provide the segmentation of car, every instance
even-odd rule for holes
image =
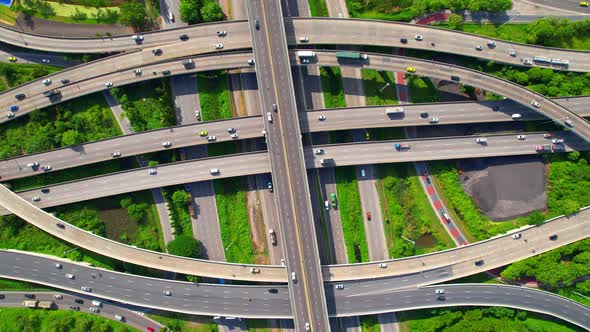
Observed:
[[[300,42],[304,43],[309,41],[309,38],[306,36],[301,36],[299,39]]]
[[[171,73],[171,71],[169,70],[166,70],[162,71],[162,74],[165,75],[170,75]]]
[[[423,36],[421,35],[415,35],[415,40],[420,41],[424,40],[423,39]]]
[[[311,61],[307,58],[303,58],[302,60],[301,58],[301,63],[306,64],[307,64]]]
[[[255,22],[255,26],[256,30],[259,30],[260,28],[260,23],[259,19],[256,19]]]
[[[227,31],[223,30],[221,31],[217,31],[217,36],[221,37],[225,37],[227,35]]]
[[[549,238],[551,241],[554,241],[558,239],[558,235],[556,234],[551,235]]]
[[[272,115],[270,112],[267,112],[267,120],[270,124],[271,123],[273,122]]]
[[[142,70],[138,68],[139,69],[135,69],[134,72],[136,76],[138,76],[142,74]]]
[[[379,268],[387,268],[387,263],[380,263],[379,266]]]
[[[70,82],[70,80],[68,79],[63,79],[62,78],[61,83],[65,85],[65,84],[69,84]]]
[[[86,292],[91,292],[92,290],[92,288],[86,286],[82,286],[81,289],[82,290]]]
[[[165,290],[164,292],[163,290],[163,295],[167,296],[171,296],[171,291],[167,290]]]
[[[432,117],[429,122],[432,123],[437,123],[439,122],[439,118],[435,117]]]
[[[334,286],[336,287],[334,288],[339,289],[344,289],[344,285],[342,284],[338,284]]]
[[[487,143],[487,138],[476,138],[475,142],[480,144],[484,144]]]
[[[24,294],[24,297],[28,299],[34,299],[37,297],[33,294]]]
[[[94,307],[90,307],[89,310],[91,312],[95,313],[99,313],[100,311],[100,309]]]
[[[309,322],[306,322],[305,325],[305,329],[306,331],[310,331],[310,326]]]
[[[278,106],[274,103],[273,102],[272,107],[273,111],[276,112],[278,111]]]
[[[65,229],[65,225],[62,223],[56,223],[56,225],[58,228]]]
[[[254,59],[250,59],[246,62],[250,65],[255,65],[255,60]]]
[[[512,238],[516,240],[516,239],[520,239],[521,237],[521,233],[516,233],[518,234],[514,234],[513,233]]]
[[[552,143],[557,144],[562,144],[566,141],[562,138],[555,138],[551,140]]]
[[[69,274],[69,273],[65,275],[67,277],[65,278],[71,279],[75,279],[75,276],[73,274]]]
[[[233,139],[235,139],[239,138],[239,135],[237,133],[234,133],[229,136]]]
[[[63,296],[60,294],[55,294],[54,297],[54,299],[63,299]]]
[[[33,202],[37,202],[40,201],[40,197],[38,196],[33,196],[32,199]]]
[[[43,167],[43,170],[46,171],[50,171],[52,170],[52,166],[51,165],[47,165]]]
[[[317,116],[317,118],[319,121],[323,121],[326,120],[326,116],[324,115],[321,115]]]
[[[509,55],[513,57],[516,57],[517,56],[517,52],[513,50],[509,52]]]
[[[43,60],[42,58],[42,63],[50,63],[50,60],[45,58]]]
[[[208,136],[207,139],[208,142],[212,142],[216,141],[216,136]]]
[[[157,170],[153,168],[149,170],[149,175],[155,175],[157,174]]]
[[[107,82],[106,84],[105,82],[105,87],[109,88],[113,86],[113,83],[111,82]]]
[[[153,327],[149,326],[145,329],[149,332],[155,332],[155,329]]]
[[[43,82],[42,83],[45,85],[50,85],[51,83],[51,79],[45,79],[41,81]]]
[[[112,152],[111,156],[114,158],[120,157],[121,155],[121,153],[117,151],[116,152]]]
[[[208,135],[208,132],[206,131],[200,131],[199,134],[201,137],[204,137]]]
[[[79,311],[79,307],[74,305],[70,305],[69,308],[71,310]]]
[[[488,47],[491,48],[495,48],[496,46],[496,45],[495,41],[488,41],[487,44]]]
[[[416,68],[412,67],[408,67],[407,66],[406,71],[410,73],[414,73],[416,72]]]
[[[213,175],[218,175],[220,172],[221,171],[217,168],[214,168],[210,169],[210,174]]]
[[[292,281],[296,282],[297,280],[296,274],[295,272],[291,272],[291,277]]]
[[[445,295],[441,294],[437,295],[437,300],[442,301],[446,300],[445,299]]]
[[[170,146],[172,145],[170,141],[165,141],[167,142],[162,142],[162,146],[166,148],[172,147]]]
[[[550,133],[546,133],[542,136],[545,138],[553,138],[554,136],[554,135]]]
[[[200,111],[195,111],[195,118],[200,121],[201,120]]]
[[[223,44],[219,43],[216,43],[213,45],[215,49],[221,49],[223,48]]]
[[[285,267],[286,265],[285,259],[281,259],[281,266]]]
[[[18,105],[11,105],[9,109],[11,110],[9,111],[18,111],[19,107]]]
[[[564,124],[569,127],[572,128],[574,127],[573,121],[568,117],[567,116],[564,120]]]
[[[583,7],[587,7],[589,6],[589,2],[585,1],[581,1],[580,3],[579,1],[579,5]]]
[[[174,15],[171,11],[169,12],[168,13],[168,17],[169,21],[174,22]]]
[[[522,119],[522,115],[518,113],[515,113],[511,115],[511,118],[514,120],[518,120]]]
[[[260,269],[258,268],[251,267],[250,269],[250,273],[255,274],[256,274],[260,273]]]
[[[371,212],[366,212],[366,217],[368,221],[371,221]]]
[[[76,299],[73,301],[79,304],[84,304],[84,300],[80,299]]]
[[[47,194],[50,192],[50,188],[42,188],[41,191],[42,193]]]
[[[13,56],[12,56],[7,59],[11,62],[16,62],[17,60],[17,58]]]
[[[532,102],[531,100],[531,105],[535,107],[535,108],[539,108],[540,107],[540,103],[534,100]]]
[[[185,41],[189,39],[189,36],[186,34],[181,34],[179,37],[179,38],[181,41]]]
[[[533,64],[532,60],[528,59],[524,59],[523,62],[524,65],[533,65]]]
[[[480,45],[476,45],[475,48],[476,50],[481,51],[483,50],[482,46]]]
[[[227,128],[227,132],[231,134],[231,133],[235,133],[236,132],[236,128],[230,127],[231,128]]]
[[[12,112],[8,112],[6,115],[7,118],[12,118],[16,115]]]
[[[275,294],[278,293],[278,289],[274,288],[270,288],[272,289],[269,289],[269,293]]]
[[[423,118],[427,118],[429,117],[429,113],[425,112],[421,112],[423,113],[420,113],[420,117]]]
[[[425,177],[427,184],[431,184],[431,178],[429,176],[425,176]]]
[[[62,269],[62,264],[60,263],[53,263],[53,267],[57,268],[58,269]]]
[[[162,50],[158,48],[157,49],[153,49],[152,51],[153,55],[158,56],[162,54]]]
[[[26,98],[26,95],[23,93],[19,93],[21,94],[16,94],[15,97],[17,100],[22,100]]]
[[[444,294],[445,292],[445,290],[443,289],[436,289],[435,292],[437,294]]]
[[[315,149],[314,152],[314,154],[319,155],[324,154],[324,150],[322,149]]]
[[[480,266],[484,265],[484,260],[478,260],[474,262],[476,263],[475,264],[476,266]]]
[[[325,202],[324,200],[324,204],[325,210],[329,210],[330,208],[330,203],[327,199]]]
[[[142,35],[134,34],[136,35],[132,35],[132,40],[133,38],[136,42],[140,42],[144,40],[144,37]]]
[[[527,136],[525,135],[518,135],[515,137],[519,140],[526,140]]]
[[[268,192],[273,192],[273,186],[272,182],[269,181],[267,184],[267,189],[270,191]]]
[[[408,42],[407,38],[400,38],[400,42],[403,44],[406,44]]]

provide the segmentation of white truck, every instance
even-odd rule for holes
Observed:
[[[316,56],[316,52],[312,51],[297,51],[297,56],[301,58],[308,57],[314,57]]]

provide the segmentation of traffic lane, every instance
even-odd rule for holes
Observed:
[[[85,95],[108,89],[107,83],[112,83],[112,87],[116,87],[144,81],[152,79],[196,72],[220,69],[231,67],[239,68],[247,65],[248,54],[236,53],[225,56],[207,56],[199,58],[191,58],[194,65],[186,67],[183,63],[184,59],[177,59],[144,67],[140,64],[130,64],[117,71],[104,75],[93,75],[81,80],[67,78],[71,81],[65,85],[51,77],[51,84],[45,85],[39,81],[32,85],[26,84],[26,88],[31,88],[34,92],[25,92],[20,86],[3,95],[0,104],[7,109],[12,105],[17,105],[19,108],[12,118],[2,117],[0,123],[19,117],[30,112]],[[44,96],[42,92],[53,89],[59,90],[60,94],[49,97]],[[16,93],[25,93],[27,97],[20,101],[15,98]],[[135,74],[135,69],[142,69],[140,74]],[[151,60],[145,62],[149,65]],[[71,71],[77,73],[80,71]]]
[[[556,69],[564,69],[573,71],[586,72],[590,71],[590,61],[587,56],[587,52],[553,48],[543,48],[531,45],[513,43],[502,40],[428,26],[386,21],[351,19],[346,20],[330,18],[316,18],[312,19],[296,18],[289,18],[284,21],[289,30],[293,29],[296,36],[307,36],[310,40],[305,44],[358,45],[367,45],[406,48],[442,52],[474,57],[522,66],[524,59],[531,59],[536,56],[564,59],[569,60],[569,67],[560,68],[552,67]],[[290,36],[289,44],[302,44],[295,36]],[[490,47],[486,44],[492,40],[496,42],[496,47]],[[423,40],[419,41],[415,39],[416,34],[423,36]],[[516,57],[510,55],[510,51],[517,51]],[[406,44],[401,42],[400,38],[407,38]],[[477,44],[482,47],[481,51],[476,49]]]
[[[279,265],[284,258],[283,247],[283,242],[272,245],[272,241],[269,231],[273,230],[275,233],[277,241],[282,238],[280,234],[276,234],[281,230],[279,223],[278,216],[278,210],[276,198],[274,191],[274,185],[272,182],[272,178],[270,174],[258,174],[256,178],[257,189],[259,192],[261,204],[263,210],[264,222],[266,226],[267,232],[265,235],[267,239],[269,253],[271,264],[275,265]],[[273,187],[273,192],[268,187],[269,182]]]
[[[468,284],[464,285],[443,285],[389,292],[366,293],[339,299],[333,303],[329,303],[335,307],[335,313],[340,316],[363,313],[372,314],[421,308],[430,308],[460,306],[499,306],[516,308],[548,314],[558,317],[584,328],[590,327],[590,309],[569,299],[547,292],[524,287],[501,285]],[[436,289],[444,289],[444,296],[439,299]]]
[[[46,64],[51,66],[62,67],[69,67],[81,64],[82,62],[78,60],[68,60],[64,59],[65,55],[63,54],[41,54],[21,52],[16,52],[3,48],[5,47],[0,46],[0,61],[3,62],[20,64],[27,63],[42,64]],[[15,57],[17,61],[10,61],[9,58],[11,57]]]
[[[103,299],[119,301],[123,303],[164,310],[215,316],[232,314],[236,316],[289,318],[291,313],[286,287],[281,285],[263,287],[205,284],[172,281],[164,279],[150,278],[114,272],[96,268],[89,268],[59,260],[63,268],[57,269],[52,265],[57,260],[12,252],[2,251],[0,257],[2,277],[33,282]],[[92,287],[91,294],[81,291],[82,286]],[[74,274],[74,279],[65,278],[66,273]],[[270,288],[276,289],[278,293],[269,293]],[[170,296],[165,296],[164,291],[170,291]]]
[[[109,302],[101,302],[101,306],[98,313],[94,313],[89,310],[93,306],[91,302],[93,298],[86,296],[80,296],[67,293],[63,293],[58,291],[54,292],[18,291],[11,291],[1,293],[6,297],[0,301],[0,307],[14,307],[18,308],[23,307],[22,303],[25,299],[24,294],[33,294],[36,300],[43,301],[53,301],[58,309],[71,310],[68,306],[73,305],[80,307],[80,312],[84,312],[93,315],[97,315],[102,317],[120,322],[113,316],[119,315],[125,318],[124,324],[146,331],[148,327],[152,327],[155,331],[159,331],[163,327],[161,324],[131,310],[142,310],[141,308],[131,307],[126,308]],[[80,303],[75,302],[76,299],[84,301]],[[54,296],[60,295],[62,298],[58,299]]]
[[[590,14],[590,8],[586,7],[580,6],[580,0],[536,0],[533,2],[543,5],[560,9],[563,9],[576,12],[583,14],[588,15]]]
[[[199,132],[206,131],[208,136],[216,136],[216,142],[222,142],[234,140],[227,131],[228,128],[236,128],[239,139],[254,138],[260,136],[261,126],[259,117],[202,123],[195,125],[173,127],[162,130],[150,131],[92,142],[87,144],[54,150],[0,161],[0,172],[3,180],[7,180],[40,174],[45,166],[51,166],[53,171],[60,170],[101,161],[113,159],[113,153],[119,153],[122,158],[165,149],[173,149],[190,146],[196,146],[210,144],[205,136],[201,137]],[[171,143],[169,148],[162,146],[166,141]],[[39,163],[39,167],[26,166],[34,163]]]

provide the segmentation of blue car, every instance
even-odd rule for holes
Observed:
[[[11,107],[10,105],[10,111],[16,111],[20,108],[16,105],[12,105]]]

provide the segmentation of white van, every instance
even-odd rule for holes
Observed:
[[[171,11],[169,12],[168,13],[168,17],[169,21],[174,22],[174,15]]]
[[[360,173],[362,177],[365,177],[366,176],[365,169],[361,169]]]
[[[116,315],[114,317],[115,319],[120,321],[123,322],[125,321],[125,317],[124,316]]]
[[[101,302],[96,300],[92,300],[92,305],[98,307],[102,307],[102,303]]]
[[[220,170],[217,168],[213,168],[211,169],[210,170],[210,174],[215,175],[220,173]]]
[[[514,120],[518,120],[522,119],[522,115],[518,113],[514,113],[516,114],[512,114],[512,119]]]

